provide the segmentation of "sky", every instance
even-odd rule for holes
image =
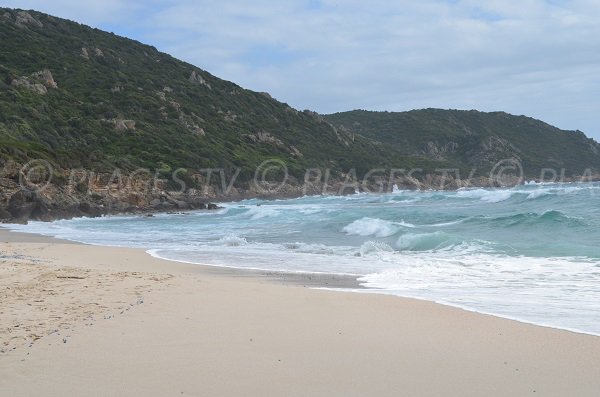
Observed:
[[[600,141],[600,1],[596,0],[395,0],[337,0],[196,0],[84,0],[42,0],[0,1],[1,6],[37,10],[82,23],[141,41],[246,88],[269,93],[275,98],[296,108],[328,113],[357,109],[399,111],[423,108],[470,109],[506,112],[534,117],[564,129],[582,131]]]

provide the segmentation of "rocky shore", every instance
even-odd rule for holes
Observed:
[[[391,192],[394,187],[403,190],[454,190],[464,188],[502,188],[515,186],[524,183],[524,178],[506,174],[501,177],[476,177],[461,179],[447,173],[425,174],[415,177],[400,176],[393,179],[380,177],[362,181],[343,174],[324,182],[302,182],[291,177],[286,183],[263,183],[259,186],[252,182],[232,184],[226,189],[212,185],[199,188],[170,189],[168,181],[163,179],[142,181],[127,177],[115,179],[111,176],[89,173],[87,179],[66,178],[65,170],[56,173],[45,182],[45,175],[23,174],[23,167],[9,166],[7,162],[0,177],[0,223],[25,223],[30,220],[42,221],[121,214],[146,214],[195,210],[214,210],[220,208],[216,203],[255,198],[268,199],[298,198],[307,195],[347,195],[361,192],[380,193]],[[581,177],[583,178],[561,178],[559,182],[587,182],[600,180],[600,175]]]

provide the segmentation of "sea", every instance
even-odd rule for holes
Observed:
[[[144,248],[153,256],[175,261],[216,266],[274,271],[336,274],[356,276],[364,288],[360,292],[383,293],[426,300],[530,323],[600,336],[600,183],[538,184],[532,182],[513,188],[483,189],[463,189],[456,191],[407,191],[394,188],[394,192],[383,194],[362,193],[346,196],[314,196],[285,200],[248,200],[223,204],[220,210],[146,216],[116,216],[31,223],[27,225],[9,225],[14,230],[47,235],[90,244]]]

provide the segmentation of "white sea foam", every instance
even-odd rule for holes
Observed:
[[[386,253],[390,253],[394,252],[394,249],[385,243],[378,241],[368,241],[363,243],[359,250],[358,255],[361,256],[374,255],[386,252]]]
[[[245,237],[240,237],[234,234],[230,234],[221,238],[215,242],[215,245],[220,245],[232,247],[237,247],[249,244]]]
[[[529,193],[529,194],[527,197],[528,200],[534,199],[552,194],[547,190],[536,190]]]
[[[509,199],[517,192],[512,190],[500,189],[496,190],[476,189],[471,190],[461,190],[456,193],[456,197],[467,198],[472,198],[479,199],[482,201],[490,203],[496,203],[504,201]]]
[[[370,218],[366,217],[361,219],[357,220],[346,226],[341,230],[350,235],[384,237],[388,237],[397,233],[399,229],[398,224],[393,222],[375,218]]]
[[[410,233],[402,235],[399,237],[396,243],[396,247],[400,250],[406,250],[423,251],[439,249],[450,245],[450,237],[444,233],[440,232],[436,232],[432,233],[415,233],[417,234]]]
[[[423,227],[429,227],[434,228],[451,226],[460,224],[466,221],[471,218],[462,218],[464,219],[459,219],[454,221],[444,222],[431,224],[423,225]]]
[[[581,258],[548,258],[514,257],[480,254],[443,256],[421,253],[417,255],[412,254],[404,258],[404,264],[365,276],[360,279],[364,286],[392,294],[430,300],[481,312],[499,315],[513,319],[600,335],[600,323],[581,313],[600,315],[600,309],[594,299],[600,298],[598,264]]]
[[[252,220],[257,220],[265,218],[275,217],[279,215],[279,211],[268,206],[256,206],[250,208],[245,214],[250,216]]]

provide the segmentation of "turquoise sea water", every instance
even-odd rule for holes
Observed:
[[[365,286],[373,291],[425,299],[534,323],[600,335],[600,183],[587,184],[530,184],[510,189],[473,189],[450,192],[429,191],[425,192],[397,191],[387,194],[360,194],[342,197],[324,196],[272,201],[249,200],[225,205],[223,210],[175,215],[159,215],[153,218],[128,216],[70,220],[11,227],[17,230],[41,233],[86,243],[147,248],[152,255],[174,260],[211,265],[299,272],[320,272],[357,275]]]

